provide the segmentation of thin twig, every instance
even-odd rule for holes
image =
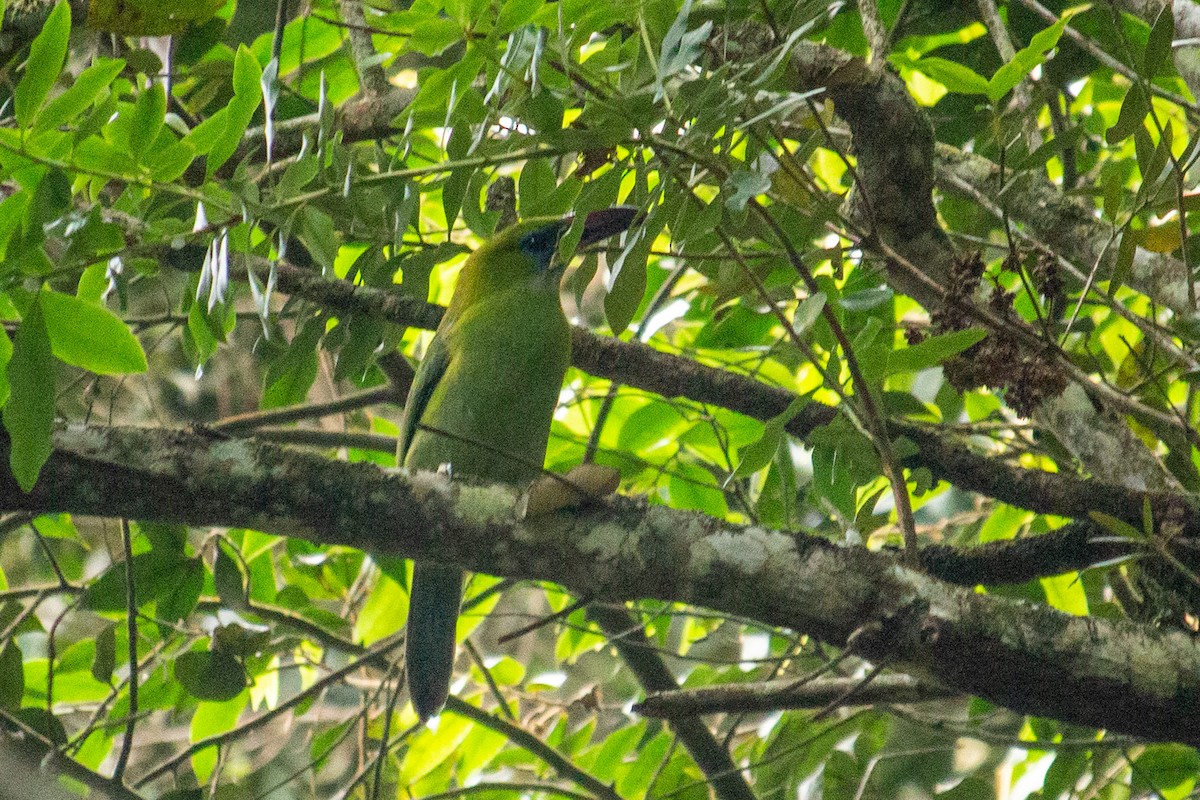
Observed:
[[[128,696],[129,700],[129,711],[121,749],[113,775],[114,780],[121,782],[131,754],[138,709],[139,668],[137,650],[138,635],[136,591],[134,575],[130,525],[128,519],[121,519],[121,526],[125,565],[129,666]]]

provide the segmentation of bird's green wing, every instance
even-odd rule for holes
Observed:
[[[417,370],[410,388],[401,421],[397,453],[397,464],[402,466],[429,401],[450,364],[450,350],[441,331],[432,340]]]

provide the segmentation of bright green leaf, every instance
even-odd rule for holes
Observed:
[[[912,68],[923,73],[944,86],[951,92],[986,95],[989,87],[989,81],[963,64],[938,57],[929,57],[918,60],[912,64]]]
[[[730,480],[749,476],[768,465],[774,457],[785,434],[785,428],[809,402],[809,397],[798,397],[792,401],[784,412],[774,417],[765,424],[762,436],[738,451],[738,464]]]
[[[53,348],[54,355],[69,364],[100,374],[108,375],[146,372],[147,361],[140,343],[121,319],[104,307],[70,295],[48,291],[41,293],[45,322]]]
[[[31,45],[24,75],[18,84],[15,93],[15,114],[19,125],[26,128],[31,126],[46,100],[64,65],[71,26],[69,3],[59,1]]]
[[[964,351],[985,338],[987,333],[984,329],[973,328],[937,335],[917,344],[895,350],[890,353],[885,374],[892,375],[919,371],[942,363],[947,359]]]
[[[75,78],[67,89],[51,100],[37,117],[35,130],[50,130],[76,121],[109,87],[125,65],[125,60],[103,58],[98,59]]]
[[[1030,45],[1016,53],[1013,58],[999,68],[993,75],[988,84],[987,94],[990,101],[996,103],[1010,91],[1035,68],[1045,61],[1046,53],[1055,46],[1062,35],[1067,22],[1079,9],[1070,9],[1054,24],[1034,35]]]

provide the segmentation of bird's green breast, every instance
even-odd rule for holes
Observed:
[[[542,468],[551,421],[570,356],[570,331],[559,301],[556,282],[541,280],[479,299],[441,331],[450,356],[445,371],[431,395],[405,457],[406,466],[431,470],[449,462],[454,474],[508,482],[531,481]]]

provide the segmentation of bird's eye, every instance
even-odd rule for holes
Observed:
[[[557,245],[558,231],[553,229],[543,229],[527,234],[521,241],[521,249],[538,260],[548,263],[552,256]]]

